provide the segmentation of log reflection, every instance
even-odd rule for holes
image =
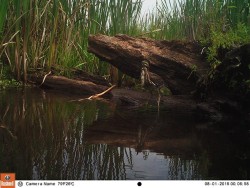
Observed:
[[[168,112],[158,118],[157,112],[137,111],[122,109],[117,109],[115,104],[101,101],[87,100],[81,103],[71,101],[73,96],[63,96],[59,94],[48,93],[37,89],[30,89],[26,90],[3,91],[0,96],[0,172],[15,172],[18,179],[30,179],[43,180],[47,179],[92,180],[147,179],[214,179],[218,178],[233,179],[243,179],[249,177],[249,138],[244,136],[234,137],[234,143],[226,133],[206,130],[204,125],[196,125],[189,116],[176,111]]]

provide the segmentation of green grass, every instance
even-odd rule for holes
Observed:
[[[142,22],[143,28],[149,31],[159,30],[159,32],[150,34],[147,36],[159,39],[164,39],[168,40],[177,39],[193,40],[208,39],[211,31],[212,27],[216,27],[222,30],[225,28],[236,28],[239,22],[249,27],[250,23],[250,14],[249,10],[250,2],[247,0],[187,0],[182,1],[180,0],[176,1],[162,0],[157,6],[157,10],[150,13]]]
[[[127,34],[133,36],[144,36],[156,39],[173,40],[171,39],[190,40],[201,40],[210,43],[214,36],[213,33],[232,32],[236,31],[239,24],[246,28],[246,33],[249,34],[250,17],[249,8],[250,4],[248,0],[182,0],[175,1],[163,0],[157,6],[155,10],[149,13],[144,17],[141,16],[142,0],[118,0],[114,1],[106,0],[50,0],[46,1],[18,0],[0,0],[1,5],[0,10],[0,52],[0,58],[4,63],[9,65],[17,80],[27,81],[27,73],[29,69],[43,68],[46,73],[50,70],[52,66],[58,66],[63,70],[61,74],[68,74],[70,68],[80,68],[92,73],[102,75],[109,75],[110,67],[108,64],[102,63],[95,57],[87,52],[88,42],[88,35],[100,33],[108,35],[114,35],[120,33]],[[241,39],[247,41],[247,38]]]

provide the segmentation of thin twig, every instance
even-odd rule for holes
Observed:
[[[112,86],[106,90],[98,94],[93,95],[86,99],[94,99],[100,97],[110,91],[115,87],[117,86],[115,85]]]
[[[70,102],[78,101],[79,102],[87,99],[88,100],[95,99],[100,97],[110,91],[115,87],[117,86],[115,85],[112,86],[104,91],[100,93],[93,95],[87,98],[80,99],[76,100],[71,100]]]
[[[45,81],[46,77],[51,74],[51,71],[45,75],[42,82],[39,86],[39,87],[42,86],[42,85]]]

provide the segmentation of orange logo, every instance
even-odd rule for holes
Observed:
[[[15,173],[1,173],[0,176],[1,174],[0,184],[0,188],[15,188]]]

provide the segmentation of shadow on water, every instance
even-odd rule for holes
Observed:
[[[126,179],[159,179],[163,180],[172,179],[249,179],[250,153],[249,131],[226,131],[208,123],[195,122],[190,115],[170,111],[161,112],[160,118],[157,118],[157,112],[128,110],[117,107],[115,103],[107,101],[89,100],[82,102],[69,102],[75,97],[62,95],[59,93],[47,92],[35,88],[31,89],[0,91],[0,172],[15,172],[18,179],[70,179],[75,180],[86,179],[93,180],[98,179],[102,180],[107,179],[111,180]]]

